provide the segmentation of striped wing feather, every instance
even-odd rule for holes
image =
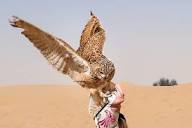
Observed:
[[[22,28],[23,29],[22,34],[26,36],[33,44],[43,55],[48,61],[51,64],[59,71],[65,74],[68,74],[73,80],[77,81],[81,80],[83,75],[89,75],[90,71],[90,67],[87,61],[86,61],[77,54],[66,42],[43,31],[37,27],[19,18],[14,16],[10,22],[10,24],[14,27]]]

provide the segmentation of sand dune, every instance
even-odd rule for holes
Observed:
[[[95,128],[94,123],[89,116],[87,108],[88,108],[88,91],[78,86],[42,86],[26,86],[4,87],[0,87],[0,128]],[[128,124],[129,128],[192,128],[192,110],[191,112],[192,104],[192,84],[175,86],[173,87],[146,87],[138,86],[130,84],[123,84],[123,89],[124,87],[126,101],[122,106],[122,111],[126,116],[128,120]]]

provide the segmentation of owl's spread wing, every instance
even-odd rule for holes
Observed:
[[[84,46],[82,52],[81,51],[80,55],[89,62],[92,62],[97,60],[103,56],[102,52],[103,50],[104,39],[105,37],[103,35],[103,31],[101,31],[95,34],[88,40],[87,45]],[[78,50],[77,52],[79,53]]]
[[[37,27],[19,18],[14,16],[12,20],[10,20],[10,24],[14,27],[22,28],[23,29],[22,34],[26,36],[33,44],[36,48],[40,50],[40,51],[43,55],[48,61],[50,63],[59,71],[70,76],[74,81],[79,81],[83,80],[83,77],[91,75],[90,74],[90,67],[89,63],[79,56],[66,42],[43,31]]]
[[[105,39],[105,32],[103,28],[102,28],[98,18],[91,12],[91,18],[87,23],[85,26],[85,27],[81,35],[80,44],[80,49],[86,49],[90,48],[89,51],[93,51],[92,54],[94,54],[94,51],[98,51],[96,52],[102,54],[102,51]]]

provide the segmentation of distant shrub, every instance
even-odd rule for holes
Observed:
[[[174,79],[170,80],[166,78],[161,78],[160,80],[154,83],[153,82],[153,86],[173,86],[178,85],[177,81]]]
[[[178,85],[177,81],[174,79],[173,78],[170,82],[170,84],[171,86],[176,85]]]

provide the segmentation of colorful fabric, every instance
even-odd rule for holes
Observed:
[[[110,107],[107,106],[99,113],[98,114],[95,118],[95,123],[97,128],[119,128],[118,125],[118,120],[119,114],[118,112],[114,113],[110,108]]]
[[[91,113],[94,117],[95,123],[97,128],[119,128],[118,125],[118,121],[120,110],[120,105],[123,101],[123,94],[121,90],[120,91],[118,84],[113,92],[108,92],[105,94],[106,102],[104,106],[96,106],[94,103],[93,99],[90,96],[90,102],[89,109],[90,113],[92,109],[92,113]]]

